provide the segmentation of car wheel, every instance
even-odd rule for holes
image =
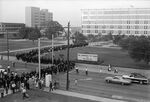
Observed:
[[[111,81],[107,80],[105,80],[109,83]]]
[[[122,85],[124,85],[123,81],[121,84]]]

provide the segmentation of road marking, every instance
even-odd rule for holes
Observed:
[[[81,80],[92,80],[92,78],[85,78],[83,79],[78,79]]]
[[[112,95],[112,98],[121,99],[123,99],[123,96],[116,95]]]

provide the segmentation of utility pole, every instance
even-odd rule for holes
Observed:
[[[7,35],[7,58],[9,64],[9,40],[8,35],[8,31],[6,31]]]
[[[38,54],[39,66],[39,80],[41,77],[41,67],[40,63],[41,65],[40,54],[40,37],[38,40]]]
[[[68,40],[67,45],[68,45],[67,50],[67,77],[66,90],[69,90],[69,82],[70,84],[69,79],[69,39],[70,35],[69,37],[70,33],[69,35],[70,31],[70,22],[68,22],[68,29],[67,42]]]
[[[52,35],[52,67],[53,65],[53,60],[54,58],[53,59],[54,55],[54,50],[53,37],[53,33]]]

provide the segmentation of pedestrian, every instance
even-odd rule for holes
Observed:
[[[109,63],[108,70],[109,71],[111,71],[111,65]]]
[[[55,79],[54,84],[54,88],[56,91],[57,85],[57,83]]]
[[[78,83],[78,80],[76,78],[75,80],[75,85],[79,84]]]
[[[102,70],[101,67],[99,71],[101,74]]]
[[[78,67],[75,68],[76,70],[77,75],[79,72]]]
[[[88,69],[86,67],[86,71],[85,72],[87,76],[88,74]]]
[[[12,81],[11,84],[11,88],[13,93],[15,93],[15,91],[16,85],[14,81]]]
[[[114,73],[118,73],[118,71],[115,67]]]
[[[5,97],[4,96],[4,88],[2,87],[0,87],[1,98]]]
[[[50,80],[49,89],[50,92],[53,91],[53,85],[51,81]]]
[[[10,66],[8,64],[7,68],[9,74],[10,72]]]
[[[25,98],[29,98],[29,96],[26,91],[26,88],[23,86],[21,86],[22,98],[24,99]]]
[[[15,67],[15,62],[12,62],[12,65],[14,69]]]

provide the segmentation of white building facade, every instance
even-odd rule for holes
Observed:
[[[47,9],[44,9],[40,10],[40,8],[36,7],[26,7],[25,12],[25,23],[27,27],[33,27],[38,26],[36,27],[41,27],[41,26],[43,23],[44,22],[53,20],[53,15],[50,11],[49,13]]]
[[[92,34],[96,34],[94,35],[100,34],[105,35],[110,33],[114,35],[120,34],[129,35],[150,35],[150,8],[118,8],[114,9],[83,9],[81,10],[82,14],[81,18],[82,32],[85,35]]]

